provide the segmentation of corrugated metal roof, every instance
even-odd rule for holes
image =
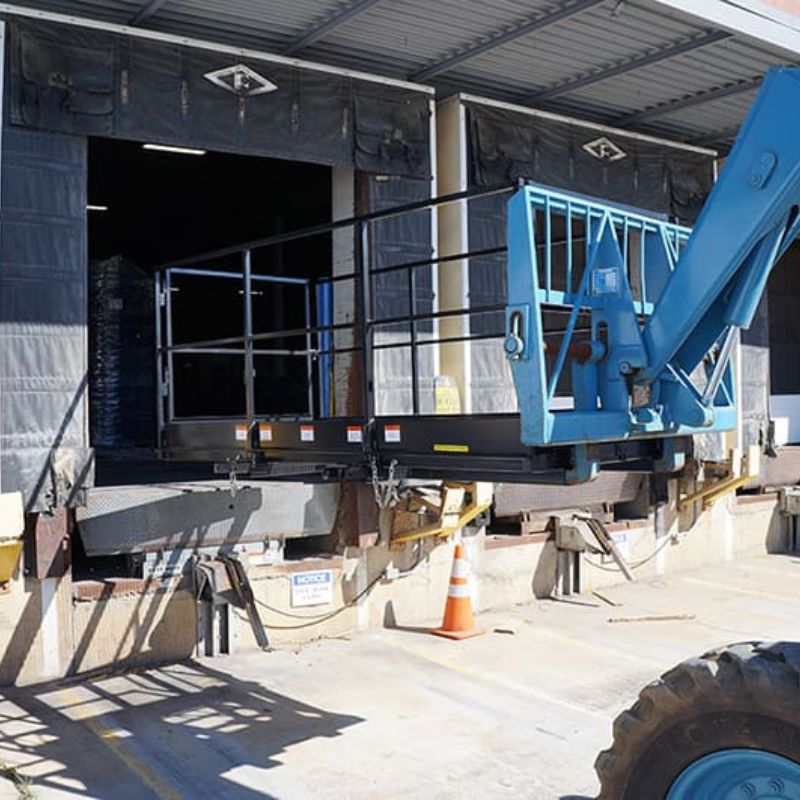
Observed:
[[[575,75],[590,71],[602,65],[619,61],[677,39],[690,37],[698,31],[689,25],[663,24],[658,16],[633,8],[616,17],[609,16],[608,3],[594,9],[577,15],[547,28],[531,37],[526,37],[468,63],[468,73],[480,74],[484,79],[495,73],[518,76],[521,96],[526,91],[545,88]]]
[[[653,107],[681,97],[698,94],[712,88],[750,79],[763,74],[772,63],[768,57],[735,58],[728,64],[730,52],[713,52],[699,51],[672,60],[669,71],[670,79],[666,80],[660,65],[642,68],[634,73],[621,75],[606,86],[595,86],[584,92],[580,91],[571,93],[570,98],[572,102],[590,101],[597,98],[601,89],[603,100],[610,112],[616,113],[621,117],[630,111],[632,98],[639,96],[643,98],[636,105],[641,109]],[[643,94],[643,86],[647,86],[647,94]]]
[[[231,30],[248,30],[268,40],[284,44],[308,28],[322,17],[326,17],[337,4],[316,2],[312,3],[295,2],[277,3],[260,0],[169,0],[147,24],[151,27],[156,27],[156,21],[165,22],[169,19],[178,26],[188,19],[202,20],[204,26],[222,26]]]
[[[723,132],[726,141],[744,116],[756,89],[716,97],[713,91],[756,78],[774,63],[787,63],[787,51],[737,32],[724,32],[659,0],[435,0],[158,0],[21,0],[20,5],[129,25],[143,11],[141,27],[279,53],[288,52],[308,60],[405,79],[434,67],[430,80],[441,96],[460,91],[512,102],[530,102],[533,106],[616,125],[647,110],[657,109],[633,119],[627,127],[664,136],[713,142],[715,132]],[[515,38],[514,33],[522,26],[552,14],[556,20]],[[473,55],[437,72],[436,66],[465,52]],[[498,47],[485,44],[500,35],[507,35]],[[548,90],[548,95],[537,104],[536,94]],[[665,50],[677,53],[665,59],[658,56]],[[573,89],[563,84],[580,81]]]

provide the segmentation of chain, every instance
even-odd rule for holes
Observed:
[[[399,496],[398,492],[399,484],[395,477],[395,469],[397,465],[397,461],[393,459],[390,463],[389,468],[387,485],[388,501],[388,505],[392,507],[396,506],[399,500]]]
[[[229,490],[231,495],[231,499],[235,501],[238,491],[238,486],[236,468],[236,460],[232,459],[229,459]]]
[[[378,507],[381,505],[380,488],[377,465],[375,457],[370,459],[371,475],[371,482],[373,490],[375,502]]]
[[[384,509],[394,507],[397,503],[399,499],[398,488],[398,483],[395,478],[395,469],[398,463],[394,459],[389,463],[387,481],[382,483],[380,479],[378,471],[377,460],[373,458],[370,463],[371,469],[371,480],[376,504],[380,509]]]

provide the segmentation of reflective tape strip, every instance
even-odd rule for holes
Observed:
[[[469,588],[467,584],[459,585],[455,585],[451,584],[448,592],[448,596],[452,598],[469,598],[470,596]]]
[[[453,561],[452,577],[465,578],[469,576],[469,564],[466,560],[456,559]]]

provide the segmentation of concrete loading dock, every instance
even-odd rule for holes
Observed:
[[[181,664],[115,677],[0,693],[0,758],[17,766],[41,800],[81,797],[114,798],[364,798],[417,796],[441,798],[520,797],[532,800],[587,800],[598,791],[592,765],[597,752],[608,745],[611,720],[642,687],[670,665],[724,641],[798,637],[798,598],[792,588],[799,565],[796,557],[741,557],[735,562],[603,591],[613,606],[590,594],[576,602],[538,602],[480,615],[479,622],[491,631],[487,636],[456,644],[401,628],[341,637],[275,653],[237,655],[223,660]]]
[[[458,31],[431,11],[431,39],[397,33],[426,11],[411,1],[398,18],[378,1],[335,10],[310,3],[290,19],[288,6],[266,21],[253,6],[249,25],[176,0],[137,7],[86,5],[87,22],[6,6],[6,124],[3,145],[3,268],[4,330],[2,490],[23,492],[28,528],[25,558],[0,602],[0,681],[21,684],[100,670],[139,667],[199,654],[255,650],[249,620],[230,605],[196,597],[193,562],[235,556],[246,565],[255,604],[276,645],[383,626],[427,624],[441,607],[453,554],[443,535],[415,539],[425,515],[418,485],[403,485],[402,525],[375,506],[386,482],[302,483],[214,475],[210,466],[240,452],[239,429],[266,439],[284,423],[302,429],[358,413],[369,373],[377,416],[441,414],[495,411],[503,376],[467,342],[451,341],[443,312],[464,311],[456,333],[491,336],[469,319],[503,287],[479,285],[485,265],[473,251],[498,242],[469,242],[475,228],[503,225],[495,207],[470,218],[467,202],[415,207],[408,217],[367,220],[368,249],[339,227],[312,247],[282,240],[268,255],[240,244],[289,230],[492,184],[483,172],[544,180],[641,204],[686,222],[713,180],[715,150],[724,154],[767,65],[796,60],[794,19],[712,2],[690,15],[676,3],[566,3],[519,20],[516,9],[497,7],[506,28],[477,7]],[[738,355],[742,424],[734,434],[693,443],[698,464],[665,482],[634,470],[579,487],[542,489],[485,481],[469,485],[446,522],[443,499],[451,487],[427,484],[443,505],[431,526],[461,531],[476,579],[473,600],[479,612],[563,591],[564,563],[581,564],[580,589],[590,591],[617,583],[614,564],[557,551],[549,517],[588,507],[603,520],[626,558],[644,578],[796,546],[795,505],[765,490],[798,481],[789,434],[795,381],[786,364],[797,320],[780,301],[797,287],[788,268],[774,292],[776,308]],[[425,263],[405,309],[406,285],[382,271],[369,280],[379,310],[372,373],[360,372],[354,356],[318,363],[304,344],[297,363],[248,349],[247,339],[298,326],[304,339],[322,304],[289,298],[299,280],[334,284],[326,313],[335,325],[358,318],[358,281],[337,283],[366,255],[367,273],[404,262]],[[313,577],[330,587],[312,619],[296,625],[297,584]],[[410,378],[400,317],[415,310],[427,318],[409,325],[427,347]],[[511,124],[508,144],[488,141],[479,108],[534,122]],[[225,253],[191,273],[159,271],[221,246]],[[272,41],[281,52],[306,54],[335,67],[236,47]],[[783,393],[782,421],[769,412],[768,348],[773,346],[772,389]],[[191,438],[200,427],[219,435],[205,452]],[[121,256],[134,259],[145,283],[128,281]],[[119,420],[151,435],[150,442],[120,435]],[[365,53],[364,42],[385,42],[384,64]],[[189,32],[233,44],[206,44],[173,36]],[[437,393],[439,378],[454,379],[445,403]],[[212,353],[202,339],[237,341]],[[106,364],[149,365],[132,375]],[[712,506],[697,492],[728,492]],[[336,348],[352,346],[348,331],[337,332]],[[452,122],[470,105],[471,127]],[[237,248],[261,261],[243,266]],[[174,148],[156,156],[142,144]],[[553,148],[570,139],[564,158]],[[151,284],[154,273],[176,282]],[[35,4],[58,12],[60,2]],[[247,358],[263,359],[247,373]],[[664,204],[647,202],[656,189]],[[748,483],[749,496],[731,494]]]
[[[646,94],[629,107],[617,88],[616,77],[638,81],[637,98],[657,87],[648,80],[654,71],[675,70],[675,77],[702,64],[735,51],[740,70],[757,72],[772,62],[786,58],[785,19],[759,19],[759,39],[752,30],[697,32],[696,22],[665,6],[648,6],[610,15],[602,3],[569,5],[552,17],[541,11],[530,26],[521,25],[518,36],[503,35],[422,70],[400,69],[417,80],[433,80],[441,97],[447,94],[446,84],[460,74],[460,89],[473,89],[476,79],[467,77],[471,70],[495,78],[482,84],[500,101],[461,96],[439,103],[437,133],[433,91],[419,84],[399,81],[395,72],[391,78],[281,59],[265,54],[249,54],[251,68],[278,80],[280,70],[293,70],[293,81],[332,81],[355,88],[356,127],[345,126],[349,136],[362,137],[351,152],[346,145],[317,137],[314,114],[324,112],[307,103],[308,95],[294,93],[295,120],[276,118],[278,128],[264,129],[259,137],[236,140],[228,129],[206,130],[191,112],[198,102],[221,102],[226,114],[237,111],[229,102],[224,86],[207,88],[199,73],[211,67],[223,68],[235,55],[228,47],[186,43],[161,34],[113,26],[124,19],[112,15],[107,24],[55,17],[37,20],[28,12],[10,13],[8,45],[10,72],[5,88],[16,112],[5,141],[5,171],[17,188],[30,179],[34,165],[26,148],[45,148],[48,137],[71,146],[54,152],[64,163],[39,158],[34,166],[43,187],[65,168],[74,171],[68,208],[60,193],[48,194],[48,213],[73,215],[65,229],[78,245],[85,221],[81,206],[105,203],[109,211],[89,211],[88,258],[104,264],[117,252],[148,266],[220,244],[232,244],[258,234],[390,206],[443,192],[474,188],[493,182],[480,171],[509,169],[536,177],[545,158],[548,180],[572,182],[581,189],[600,192],[609,168],[581,148],[601,134],[620,143],[627,156],[619,161],[630,174],[629,190],[662,192],[664,211],[675,214],[691,203],[692,191],[701,193],[712,177],[712,150],[676,141],[688,139],[724,147],[757,82],[727,76],[722,89],[697,87],[691,98],[671,104],[658,94]],[[108,354],[135,366],[133,377],[120,381],[114,372],[89,374],[93,405],[86,425],[86,386],[80,383],[87,361],[78,317],[74,347],[74,380],[52,395],[54,404],[37,424],[59,427],[59,413],[66,412],[67,428],[58,436],[55,451],[29,447],[30,440],[17,436],[12,415],[5,416],[8,433],[4,454],[3,489],[23,489],[28,510],[78,504],[76,528],[72,529],[73,568],[63,556],[69,514],[42,515],[28,554],[27,578],[20,571],[6,602],[5,628],[8,645],[3,676],[5,681],[29,681],[111,664],[140,663],[188,654],[195,643],[191,596],[170,573],[179,573],[200,545],[208,555],[224,541],[246,549],[258,594],[266,590],[278,609],[289,610],[288,575],[318,567],[332,567],[337,597],[347,603],[384,573],[390,576],[416,565],[409,577],[377,583],[372,598],[334,617],[331,622],[305,631],[313,637],[333,626],[337,630],[383,623],[389,602],[396,616],[413,620],[423,618],[440,603],[446,583],[451,553],[426,541],[390,551],[385,540],[376,545],[378,521],[370,488],[351,485],[342,490],[332,485],[312,489],[287,482],[271,489],[252,481],[228,503],[226,481],[211,482],[207,463],[160,465],[152,458],[152,443],[140,437],[152,422],[155,385],[142,350],[114,351],[114,343],[123,334],[151,342],[153,315],[126,316],[130,307],[140,308],[152,288],[146,283],[126,283],[122,268],[112,265],[109,272],[92,272],[103,277],[112,295],[97,295],[93,306],[117,309],[117,317],[90,317],[88,332],[95,360]],[[782,537],[782,519],[769,496],[746,510],[758,524],[741,527],[739,506],[717,505],[712,514],[703,514],[700,505],[677,515],[677,497],[692,493],[701,474],[662,492],[659,507],[652,505],[650,483],[636,479],[619,484],[602,477],[597,484],[543,492],[522,487],[486,486],[479,491],[494,494],[495,518],[487,533],[483,520],[466,533],[479,573],[476,602],[481,609],[549,593],[555,580],[553,546],[545,529],[546,516],[552,511],[590,506],[618,525],[616,536],[631,559],[644,558],[676,530],[693,531],[676,545],[663,548],[650,565],[659,572],[681,564],[691,565],[766,546],[773,550]],[[579,80],[551,72],[538,78],[538,84],[552,84],[539,104],[562,113],[529,113],[530,127],[525,128],[526,110],[503,101],[521,99],[527,79],[515,74],[521,85],[512,91],[499,80],[531,42],[553,54],[564,35],[578,35],[581,31],[608,28],[608,47],[622,48],[618,27],[652,31],[650,49],[618,66],[602,68]],[[55,47],[54,31],[60,47],[70,42],[96,48],[98,56],[89,68],[98,70],[104,86],[113,87],[112,74],[132,83],[105,90],[111,100],[104,117],[76,114],[69,118],[40,101],[32,103],[43,75],[34,56],[38,46]],[[244,400],[238,392],[236,357],[216,355],[175,356],[172,407],[177,427],[193,415],[222,414],[225,421],[224,435],[233,443],[236,417]],[[485,246],[470,242],[469,228],[461,217],[466,202],[419,213],[411,219],[384,225],[373,233],[372,256],[377,264],[393,263],[400,242],[404,259],[443,257]],[[463,410],[493,410],[489,391],[494,362],[474,363],[478,344],[433,344],[428,361],[421,364],[418,389],[423,406],[431,400],[434,375],[453,375]],[[351,269],[355,253],[349,232],[336,230],[322,248],[273,253],[257,268],[290,276],[298,260],[314,262],[317,271],[335,275]],[[486,287],[459,283],[459,263],[434,264],[426,273],[430,276],[419,288],[418,303],[436,311],[460,302],[465,309],[485,301]],[[198,288],[190,276],[173,288],[177,304],[184,296],[193,303],[203,327],[209,301],[214,303],[214,323],[222,334],[240,324],[241,309],[223,299],[223,288],[235,302],[238,290],[224,281]],[[377,404],[379,413],[409,413],[409,383],[404,360],[387,351],[376,351]],[[752,406],[762,414],[737,435],[706,449],[707,458],[724,459],[731,448],[739,453],[768,436],[763,415],[764,347],[757,369],[746,372]],[[167,118],[146,120],[136,99],[158,72],[164,91],[183,85],[182,124],[175,126]],[[7,193],[6,242],[26,242],[16,232],[30,229],[31,214],[38,214],[43,195]],[[335,15],[303,47],[360,30],[358,26],[386,24],[379,3],[374,9],[346,18]],[[332,367],[331,404],[334,414],[353,413],[352,364],[343,355]],[[198,157],[148,153],[141,149],[142,138],[151,137],[179,146],[221,148],[228,153],[250,153],[250,158],[220,152]],[[80,286],[90,289],[83,260],[88,254],[69,248],[69,263],[58,267],[73,292]],[[517,137],[517,144],[499,159],[486,135],[485,116],[491,125],[512,125],[506,135]],[[259,183],[269,181],[279,197],[291,193],[293,206],[282,203],[278,220],[272,194],[257,195],[238,191],[247,176]],[[352,317],[353,295],[341,284],[333,297],[333,318],[336,323]],[[254,312],[260,318],[264,301],[274,316],[292,302],[287,291],[265,299],[255,298]],[[260,104],[272,102],[272,92],[250,97],[251,113],[242,117],[254,131],[261,130]],[[377,288],[390,316],[400,300],[403,292],[389,279]],[[204,181],[227,196],[238,196],[220,211],[199,194]],[[25,407],[23,386],[40,379],[31,373],[5,389],[15,402],[6,408]],[[132,615],[127,626],[110,626],[98,637],[91,628],[102,618],[115,619],[119,613]],[[671,27],[675,46],[655,48],[655,22]],[[563,141],[565,129],[574,141],[563,165],[547,139]],[[41,242],[53,240],[52,214],[35,218]],[[596,119],[617,122],[636,113],[640,122],[626,131],[597,125]],[[603,117],[596,103],[577,108],[577,100],[600,91],[609,110]],[[42,329],[41,343],[55,358],[64,342]],[[275,492],[294,497],[284,508],[292,512],[285,516],[271,512]],[[296,395],[289,394],[271,412],[302,411]],[[587,588],[613,578],[612,574],[587,570],[584,577]],[[10,275],[4,285],[9,298],[19,298],[22,284]],[[722,133],[715,139],[705,109],[707,103],[714,109],[713,122],[724,122]],[[181,630],[179,637],[151,635],[164,614],[166,630]],[[374,147],[381,125],[391,132],[392,146]],[[157,25],[168,7],[148,9],[148,25]],[[486,227],[496,212],[472,217],[472,228]],[[564,118],[563,111],[579,111],[592,120],[591,124]],[[161,179],[165,182],[155,202],[141,201]],[[159,222],[173,207],[183,209],[165,229]],[[375,336],[388,343],[399,335],[389,326]],[[256,385],[254,402],[258,405],[273,395]],[[690,176],[704,174],[693,190],[679,188]],[[785,323],[776,327],[779,342],[793,338]],[[249,645],[249,631],[232,632],[240,647]],[[791,459],[777,483],[793,482]],[[158,53],[171,56],[157,68],[147,59]],[[741,468],[737,458],[720,469],[736,475]],[[485,272],[481,259],[475,259],[472,269],[474,278]],[[482,383],[463,376],[475,370],[486,372]],[[185,66],[193,59],[212,60],[192,70]],[[622,198],[627,194],[616,176],[613,190]],[[89,469],[96,469],[99,486],[92,489]],[[398,106],[415,110],[410,116],[397,117]],[[138,398],[135,407],[124,401],[122,391]],[[186,307],[175,305],[179,324],[186,315]],[[665,175],[663,183],[649,175],[654,167]],[[287,161],[284,157],[317,162],[318,166]],[[419,53],[416,58],[433,62],[433,53]],[[180,52],[185,63],[179,70],[173,57]],[[180,510],[181,505],[193,509],[192,521]],[[62,54],[64,69],[69,69],[68,47]],[[158,236],[139,236],[141,229],[157,231]],[[270,218],[269,227],[264,228],[254,220]],[[286,327],[288,321],[275,318],[274,327]],[[214,394],[197,389],[201,386],[216,386]],[[267,387],[290,383],[272,378]],[[192,185],[198,190],[182,195],[183,187]],[[189,313],[184,325],[198,327]],[[448,336],[444,320],[437,335]],[[270,374],[265,362],[256,372]],[[211,373],[203,359],[214,359]],[[39,635],[44,618],[48,635]],[[348,109],[338,100],[337,114]],[[749,18],[733,15],[737,25]],[[463,122],[469,106],[470,127]],[[28,359],[20,358],[14,363],[31,365]],[[92,136],[88,140],[78,135],[84,130]],[[78,133],[60,133],[66,126]],[[774,470],[773,459],[762,459]],[[123,283],[108,283],[107,275]],[[78,405],[70,405],[75,390]],[[180,85],[179,72],[188,75]],[[492,115],[506,115],[499,123]],[[461,123],[449,122],[461,114]],[[344,39],[337,47],[348,49]],[[751,462],[750,473],[759,472]],[[285,564],[272,563],[289,557]]]

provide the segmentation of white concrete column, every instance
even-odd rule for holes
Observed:
[[[352,217],[355,212],[355,172],[349,168],[332,168],[332,217],[334,221]],[[348,413],[347,405],[353,353],[336,355],[333,365],[333,377],[331,389],[333,400],[334,415],[343,415]],[[354,270],[354,231],[350,226],[332,232],[332,269],[333,275],[351,274]],[[343,280],[334,284],[333,293],[333,324],[353,324],[355,320],[355,284],[353,280]],[[333,332],[333,339],[336,349],[353,347],[354,342],[353,330],[342,330]]]
[[[467,154],[465,110],[458,95],[439,104],[437,108],[437,173],[439,194],[444,195],[467,190]],[[440,257],[467,252],[469,248],[468,239],[468,209],[466,200],[441,207],[438,212]],[[439,307],[442,311],[467,308],[469,304],[468,292],[469,288],[468,260],[443,263],[438,271]],[[460,395],[462,413],[471,413],[469,342],[440,345],[440,373],[454,379]],[[469,334],[469,317],[463,316],[441,319],[439,329],[441,338],[465,336]]]

